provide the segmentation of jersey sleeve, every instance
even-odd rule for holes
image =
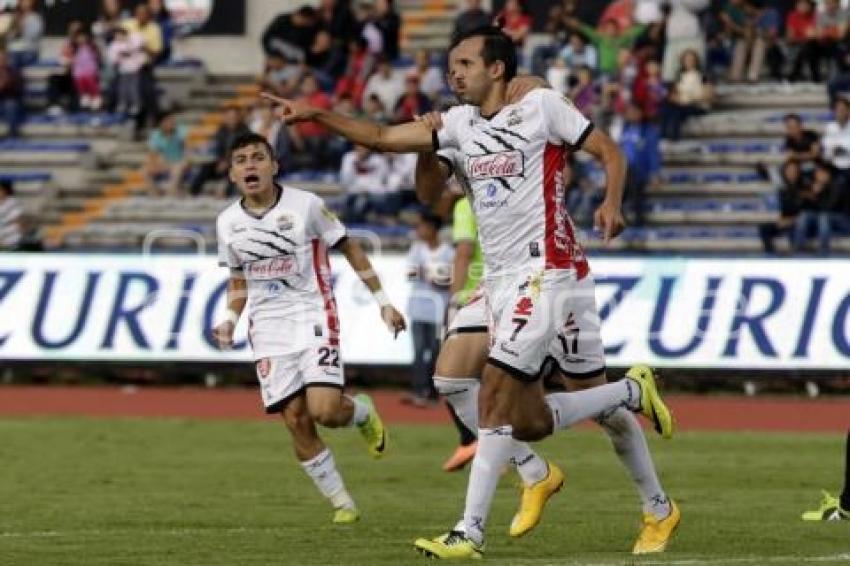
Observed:
[[[225,223],[220,215],[216,223],[218,254],[218,262],[220,266],[238,270],[242,269],[238,259],[233,252],[225,230]]]
[[[562,95],[551,89],[539,89],[535,91],[540,93],[543,118],[547,128],[550,141],[557,142],[564,142],[576,149],[581,147],[593,129],[593,125],[574,105],[566,96]]]
[[[308,233],[312,236],[321,238],[328,247],[333,247],[346,237],[346,232],[345,227],[334,212],[327,208],[323,200],[315,195],[311,195],[311,200],[309,208],[308,227]]]
[[[452,239],[454,243],[462,241],[473,241],[477,240],[477,226],[470,202],[468,198],[462,198],[455,203],[453,214]]]
[[[450,148],[459,148],[458,126],[464,122],[464,119],[468,119],[468,112],[465,106],[456,106],[441,114],[443,127],[435,133],[435,150]]]

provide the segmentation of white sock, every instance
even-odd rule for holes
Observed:
[[[580,421],[613,412],[623,406],[630,408],[637,406],[640,401],[640,389],[637,383],[630,379],[623,379],[619,381],[579,391],[564,393],[555,393],[546,395],[546,400],[552,411],[554,426],[554,430],[565,429]]]
[[[342,479],[336,468],[333,456],[329,449],[325,450],[311,460],[301,462],[302,467],[314,482],[318,489],[332,504],[334,508],[355,508],[354,502],[345,487]]]
[[[478,445],[476,454],[472,464],[469,480],[463,520],[465,535],[477,544],[483,544],[485,526],[495,490],[498,484],[502,468],[507,464],[511,456],[513,449],[512,427],[507,425],[490,428],[479,428],[478,433]]]
[[[611,414],[600,416],[597,420],[609,436],[617,455],[630,474],[640,494],[644,512],[652,513],[658,519],[666,518],[671,510],[670,502],[661,486],[642,430],[635,416],[625,408],[620,408]]]
[[[435,387],[452,407],[460,420],[470,431],[478,431],[478,395],[480,387],[479,379],[472,378],[447,378],[436,376],[433,379]],[[510,461],[516,468],[525,486],[530,486],[544,479],[548,474],[548,466],[545,460],[538,455],[525,443],[513,439],[514,449],[511,455]]]
[[[345,397],[353,403],[354,409],[351,420],[349,421],[348,426],[359,426],[367,421],[370,411],[369,406],[355,398],[346,395]]]

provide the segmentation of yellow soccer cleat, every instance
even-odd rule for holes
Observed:
[[[387,431],[369,396],[365,394],[358,394],[354,398],[369,406],[369,415],[366,421],[358,426],[361,434],[367,442],[367,448],[372,457],[377,459],[382,457],[387,447]]]
[[[840,500],[826,491],[822,491],[823,497],[819,509],[807,511],[802,514],[802,520],[807,521],[823,521],[850,520],[850,511],[844,510],[840,507]]]
[[[633,548],[633,554],[637,555],[642,554],[659,553],[665,550],[673,534],[680,523],[681,515],[679,508],[674,501],[670,500],[671,512],[666,518],[660,520],[650,513],[644,513],[643,520],[643,526],[636,542]]]
[[[464,560],[479,559],[483,558],[484,548],[483,544],[478,545],[466,537],[465,533],[461,531],[453,530],[448,533],[433,539],[428,539],[420,538],[415,541],[414,546],[418,552],[429,558],[449,560]]]
[[[674,426],[674,420],[671,412],[662,399],[656,387],[656,379],[652,369],[644,365],[632,366],[624,375],[638,384],[641,392],[640,407],[641,413],[652,422],[655,429],[662,437],[668,439],[672,437]]]
[[[523,486],[520,506],[511,523],[509,534],[513,537],[521,537],[533,529],[540,521],[545,505],[552,496],[560,490],[564,482],[564,473],[555,465],[547,460],[548,470],[548,476],[531,486]]]
[[[347,507],[342,507],[335,510],[332,521],[335,524],[352,524],[357,522],[360,517],[359,511],[355,508]]]

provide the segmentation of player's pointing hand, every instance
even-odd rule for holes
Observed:
[[[387,305],[382,307],[381,308],[381,317],[388,327],[394,334],[394,338],[398,336],[399,332],[406,330],[406,323],[404,317],[396,308],[391,305]]]
[[[291,124],[297,122],[313,120],[318,113],[318,109],[303,101],[286,99],[266,92],[262,92],[261,96],[266,99],[277,105],[276,115],[287,124]]]
[[[625,221],[622,214],[620,206],[617,204],[609,203],[604,201],[595,212],[594,217],[594,228],[602,232],[604,243],[607,244],[624,230],[625,226]]]

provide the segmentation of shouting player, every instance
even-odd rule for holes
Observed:
[[[333,523],[353,523],[360,515],[336,468],[332,454],[317,434],[316,423],[328,427],[358,426],[372,456],[378,458],[386,451],[387,432],[369,397],[361,394],[353,398],[343,395],[344,375],[339,349],[339,324],[330,277],[328,247],[341,252],[376,298],[382,318],[396,335],[406,327],[402,315],[392,306],[360,245],[346,237],[345,227],[315,194],[273,182],[279,167],[274,151],[264,137],[248,133],[234,140],[230,153],[230,179],[239,189],[243,197],[223,211],[217,219],[220,264],[231,269],[227,289],[227,319],[213,330],[221,349],[232,348],[233,330],[249,301],[249,341],[252,347],[263,400],[267,413],[280,413],[292,436],[296,458],[334,508]]]
[[[602,418],[622,407],[642,412],[665,438],[672,436],[673,418],[657,391],[650,371],[630,371],[623,380],[576,392],[545,394],[539,379],[542,364],[561,347],[575,361],[570,367],[592,376],[605,371],[594,301],[594,286],[583,251],[574,236],[573,225],[565,209],[562,173],[567,147],[585,149],[605,166],[607,177],[606,197],[594,216],[607,241],[619,234],[624,225],[621,210],[625,160],[615,143],[586,120],[567,99],[548,89],[536,89],[516,104],[506,104],[506,83],[516,74],[516,52],[513,43],[501,30],[489,27],[472,30],[453,38],[449,54],[449,75],[456,94],[464,103],[443,114],[443,128],[436,133],[420,122],[382,126],[310,106],[307,102],[278,99],[285,121],[314,120],[355,142],[383,151],[420,152],[453,146],[463,154],[463,170],[471,185],[485,265],[484,285],[493,326],[492,342],[479,393],[478,448],[471,469],[463,518],[450,532],[433,539],[418,539],[414,546],[425,554],[439,558],[470,559],[483,556],[485,525],[501,469],[510,461],[518,440],[536,440],[587,418]],[[652,542],[635,550],[646,553],[663,549],[679,518],[673,505],[667,518],[648,520],[645,528]],[[570,337],[562,346],[558,338],[564,332]]]
[[[450,322],[450,331],[438,358],[434,380],[436,387],[469,429],[477,430],[477,410],[479,379],[487,357],[487,319],[482,303],[474,300],[457,312]],[[662,521],[670,515],[672,506],[661,486],[644,437],[637,421],[630,411],[620,408],[612,413],[604,415],[596,420],[609,435],[616,453],[636,484],[648,522]],[[519,461],[524,465],[517,468],[523,479],[522,504],[511,525],[510,534],[515,537],[524,535],[539,522],[544,505],[563,483],[563,472],[550,461],[548,477],[546,465],[535,465],[535,454],[531,452]],[[459,185],[469,192],[469,184],[463,172],[463,164],[457,150],[442,150],[438,152],[419,153],[415,176],[417,196],[424,203],[434,205],[442,198],[448,180],[454,175]],[[581,366],[576,372],[572,368],[583,363],[572,356],[566,356],[562,348],[553,352],[559,372],[558,381],[571,391],[593,387],[608,383],[604,371],[586,373]],[[651,536],[655,529],[643,530],[633,549],[640,554],[656,547]],[[417,118],[434,131],[442,130],[442,119],[437,111]],[[457,263],[452,289],[460,287],[458,282],[468,280],[463,271],[466,265]],[[468,232],[474,239],[477,233],[473,219],[465,223]],[[569,328],[558,338],[567,344],[570,337]],[[587,309],[595,308],[595,298],[587,297]],[[455,221],[464,221],[464,216],[455,214]],[[465,197],[457,205],[468,202]],[[601,344],[590,344],[596,349]]]

